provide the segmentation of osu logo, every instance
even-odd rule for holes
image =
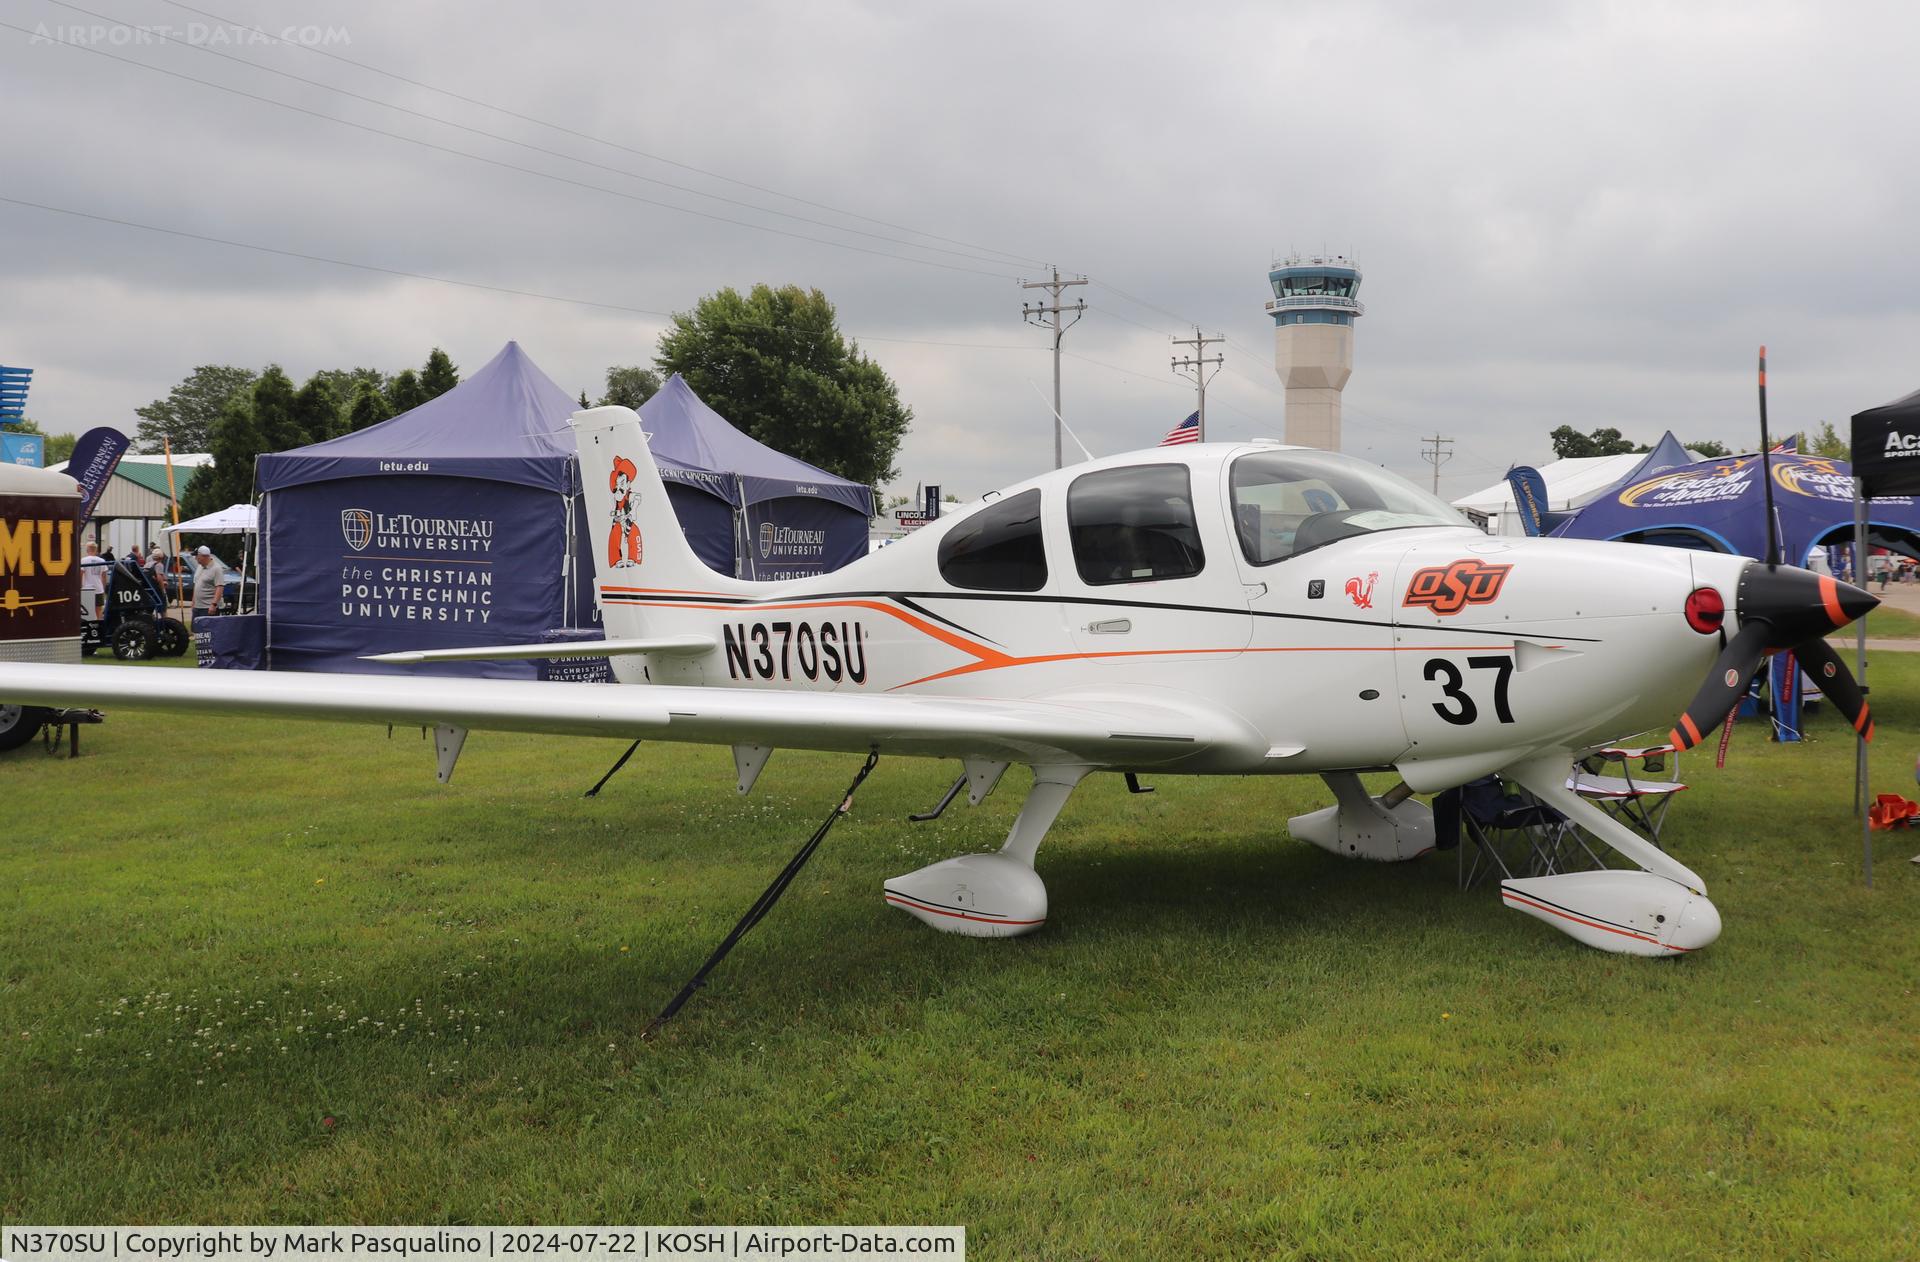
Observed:
[[[1445,566],[1424,568],[1413,574],[1403,601],[1403,607],[1427,607],[1437,615],[1453,615],[1468,605],[1486,604],[1496,601],[1512,564],[1489,564],[1471,558],[1457,560]]]
[[[775,528],[772,522],[765,522],[760,526],[758,543],[760,556],[764,559],[771,558],[775,537]]]
[[[373,517],[370,511],[362,509],[342,509],[341,514],[341,526],[344,538],[350,547],[357,551],[364,550],[371,541],[373,533]]]

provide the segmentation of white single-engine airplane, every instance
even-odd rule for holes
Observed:
[[[622,686],[384,676],[215,674],[0,664],[0,697],[16,703],[84,704],[436,725],[443,780],[471,728],[731,744],[745,793],[776,746],[959,758],[975,804],[1014,762],[1031,766],[1035,782],[1000,852],[948,859],[884,883],[885,899],[938,929],[983,937],[1029,933],[1048,915],[1034,853],[1076,786],[1092,771],[1197,775],[1320,774],[1337,805],[1288,821],[1292,834],[1345,857],[1403,861],[1434,848],[1432,813],[1408,794],[1441,791],[1492,772],[1519,784],[1639,867],[1507,880],[1503,899],[1593,947],[1650,957],[1696,950],[1717,938],[1721,921],[1698,874],[1565,786],[1572,759],[1667,719],[1692,694],[1672,741],[1686,748],[1725,718],[1765,653],[1792,646],[1861,733],[1871,733],[1865,700],[1823,637],[1878,603],[1864,591],[1803,570],[1724,555],[1572,540],[1487,538],[1440,501],[1357,458],[1269,444],[1210,444],[1135,452],[1055,471],[1014,486],[827,576],[756,583],[715,575],[686,544],[634,412],[605,406],[572,417],[593,520],[620,523],[621,544],[595,563],[608,641],[580,646],[529,645],[387,654],[389,662],[609,653]],[[1379,798],[1363,789],[1360,772],[1392,770],[1404,784]]]

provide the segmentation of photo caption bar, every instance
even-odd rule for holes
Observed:
[[[800,1258],[918,1257],[965,1260],[966,1228],[958,1226],[893,1227],[869,1226],[336,1227],[226,1226],[184,1227],[22,1226],[0,1228],[0,1262],[271,1262],[318,1257],[379,1262],[413,1258],[582,1262],[641,1259],[710,1259],[775,1262]]]

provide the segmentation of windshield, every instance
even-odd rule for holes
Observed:
[[[1464,517],[1444,502],[1380,468],[1338,453],[1299,449],[1252,453],[1233,462],[1230,479],[1233,517],[1242,550],[1251,564],[1268,565],[1348,537],[1387,530],[1440,525],[1473,529]]]

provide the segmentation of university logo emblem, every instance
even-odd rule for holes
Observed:
[[[341,510],[341,527],[346,543],[356,551],[362,551],[370,544],[373,534],[373,516],[369,510],[353,508]]]
[[[1439,616],[1455,614],[1467,606],[1490,603],[1497,599],[1512,564],[1490,564],[1466,557],[1445,566],[1424,568],[1413,574],[1403,601],[1403,607],[1426,607]]]
[[[760,556],[764,559],[770,558],[773,549],[775,537],[775,528],[772,522],[765,522],[760,526],[758,543]]]

